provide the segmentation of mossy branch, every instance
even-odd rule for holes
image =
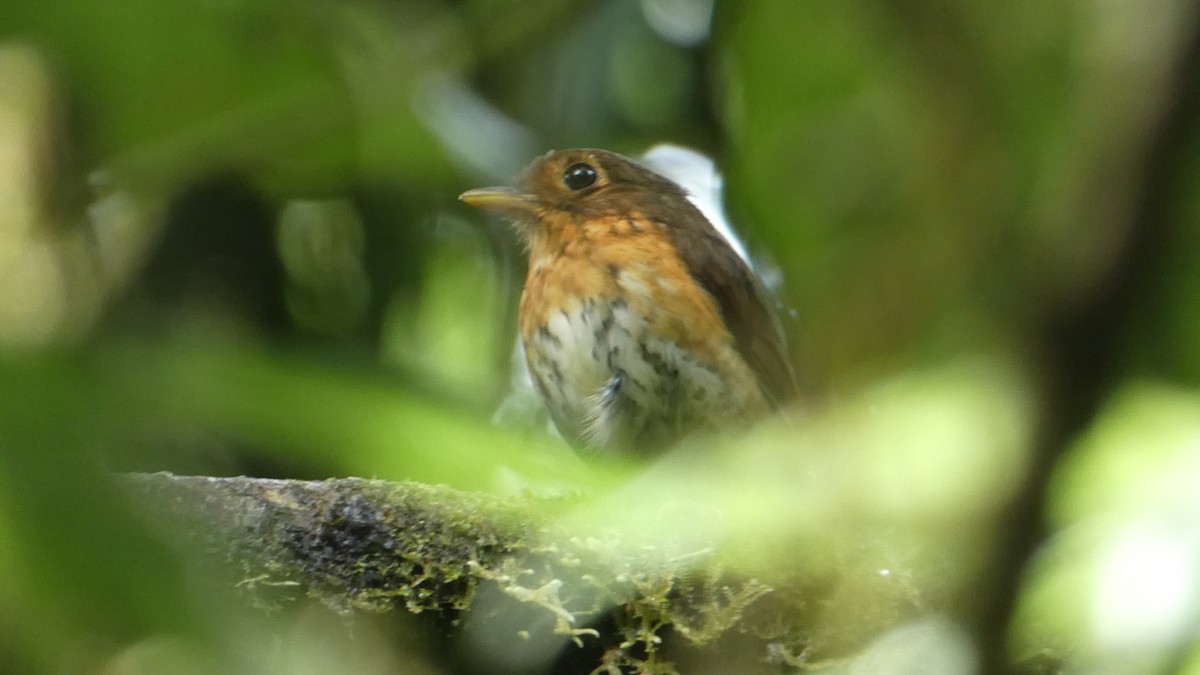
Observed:
[[[497,596],[516,601],[526,609],[526,627],[511,631],[524,637],[599,641],[607,665],[640,667],[644,672],[669,672],[657,655],[661,629],[669,625],[692,645],[708,645],[733,629],[745,633],[744,610],[771,591],[765,584],[728,574],[699,555],[626,545],[614,539],[561,531],[544,514],[559,512],[569,503],[564,499],[504,498],[417,483],[396,483],[351,478],[311,481],[176,476],[162,473],[129,476],[133,491],[167,519],[170,530],[183,534],[231,576],[229,580],[255,602],[269,606],[307,596],[343,612],[381,612],[402,608],[414,613],[435,612],[457,623],[464,610],[494,616]],[[602,635],[591,623],[603,615],[613,617],[612,628]]]

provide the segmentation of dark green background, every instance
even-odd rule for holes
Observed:
[[[1194,8],[1187,2],[718,2],[700,31],[682,39],[645,17],[672,2],[171,0],[8,2],[0,11],[0,114],[0,150],[6,152],[0,215],[0,653],[17,672],[87,672],[153,635],[187,635],[206,620],[174,600],[186,566],[150,538],[104,477],[110,469],[304,477],[370,475],[491,489],[495,462],[536,470],[542,454],[574,468],[561,447],[529,430],[494,430],[489,418],[506,392],[523,259],[511,232],[454,201],[463,189],[502,182],[547,149],[595,145],[635,155],[662,141],[691,146],[714,157],[725,174],[727,207],[757,257],[779,268],[795,361],[809,395],[796,437],[769,435],[761,443],[780,461],[840,462],[849,474],[899,462],[865,484],[898,491],[890,508],[849,504],[834,511],[909,533],[914,484],[952,485],[921,506],[912,537],[937,551],[943,516],[978,535],[958,582],[929,594],[986,644],[998,640],[1022,563],[1047,532],[1057,532],[1023,597],[1014,657],[1052,647],[1079,660],[1155,670],[1188,658],[1186,634],[1127,649],[1096,636],[1082,608],[1104,591],[1086,581],[1122,543],[1126,522],[1156,522],[1190,565],[1200,556],[1184,534],[1198,523],[1200,413],[1200,178]],[[178,673],[218,671],[233,657],[215,648],[192,660],[168,649]],[[1010,470],[999,486],[971,480]],[[976,473],[954,474],[968,455]],[[990,598],[973,614],[971,593]]]

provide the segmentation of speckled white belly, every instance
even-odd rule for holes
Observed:
[[[729,400],[730,394],[718,372],[673,342],[652,334],[647,318],[634,312],[620,298],[605,302],[589,298],[551,316],[544,325],[525,338],[529,370],[560,432],[568,438],[593,448],[628,448],[660,445],[679,437],[699,426],[719,425],[739,408],[739,402]]]

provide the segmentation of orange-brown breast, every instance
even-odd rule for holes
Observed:
[[[713,297],[695,282],[660,225],[636,213],[579,219],[557,213],[549,223],[544,217],[530,243],[530,263],[518,319],[529,368],[560,429],[587,442],[610,431],[592,429],[592,398],[612,386],[614,376],[625,377],[626,394],[638,409],[625,424],[663,427],[655,433],[667,441],[682,434],[685,426],[705,423],[704,416],[714,425],[755,415],[767,406],[756,377],[739,355]],[[634,433],[631,443],[650,432]]]
[[[554,229],[530,251],[530,263],[520,309],[521,332],[525,334],[546,323],[550,313],[589,297],[611,299],[619,293],[625,296],[633,311],[648,318],[657,335],[673,340],[706,361],[717,362],[717,351],[732,346],[732,336],[725,327],[712,297],[694,281],[658,224],[649,222],[636,212],[627,217],[614,216],[577,223],[566,222]]]

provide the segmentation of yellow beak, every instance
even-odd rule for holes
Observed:
[[[505,187],[487,187],[469,190],[459,195],[459,199],[467,204],[480,209],[505,212],[519,212],[526,213],[532,210],[536,202],[534,195],[519,192],[511,188]]]

